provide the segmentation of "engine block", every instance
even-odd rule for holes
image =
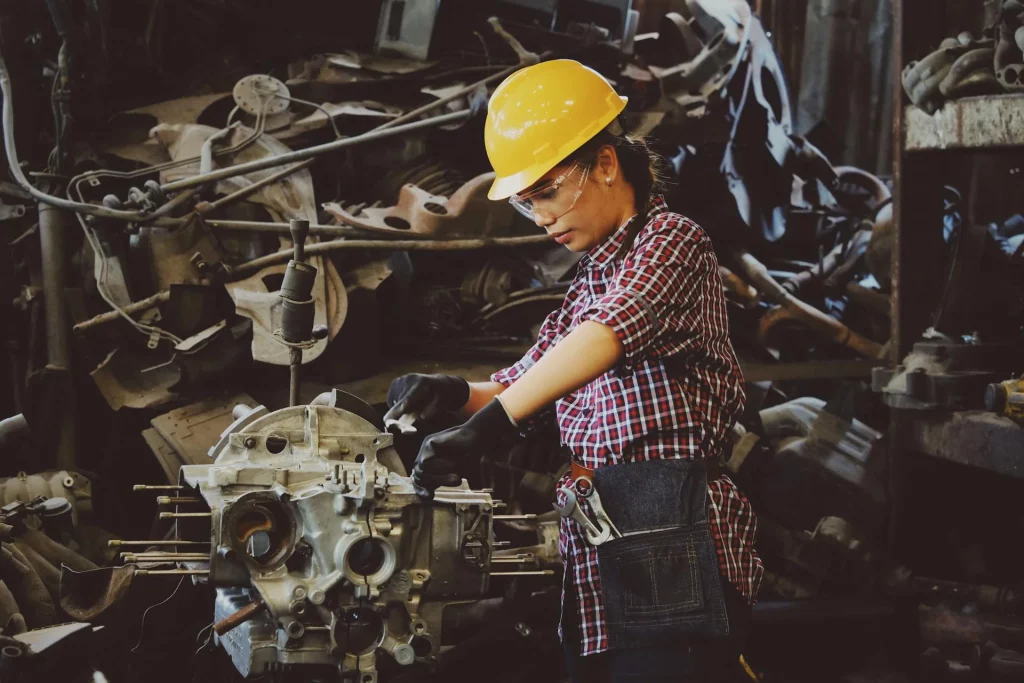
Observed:
[[[214,618],[219,622],[245,610],[253,615],[217,638],[245,678],[296,668],[324,674],[354,672],[359,683],[377,682],[379,657],[389,657],[400,665],[435,662],[441,646],[442,612],[448,604],[478,600],[487,592],[493,544],[493,502],[489,493],[462,487],[440,489],[432,502],[420,501],[393,446],[391,436],[357,413],[337,408],[333,399],[329,405],[296,406],[269,413],[263,406],[243,412],[210,451],[213,464],[182,466],[180,483],[193,490],[210,506],[210,552],[208,581],[218,590]],[[206,520],[178,519],[180,537],[196,538]]]

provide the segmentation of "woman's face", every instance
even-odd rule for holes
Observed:
[[[574,252],[587,252],[602,243],[635,212],[633,188],[623,178],[614,149],[609,145],[599,150],[595,161],[589,165],[581,163],[557,166],[517,197],[529,198],[532,219],[559,243]]]

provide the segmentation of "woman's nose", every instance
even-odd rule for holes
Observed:
[[[555,222],[555,219],[551,216],[545,213],[534,213],[534,222],[538,227],[545,228]]]

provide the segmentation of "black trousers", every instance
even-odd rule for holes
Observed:
[[[730,635],[717,637],[696,635],[668,643],[654,643],[649,647],[609,651],[587,656],[580,655],[579,627],[574,594],[568,590],[563,608],[563,644],[568,674],[571,683],[622,683],[644,681],[668,683],[724,683],[746,679],[738,661],[749,629],[751,609],[745,598],[723,577],[722,587],[730,625]]]

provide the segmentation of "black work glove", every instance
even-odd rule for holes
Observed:
[[[447,413],[455,411],[465,405],[470,397],[470,388],[467,381],[459,377],[444,375],[407,374],[396,379],[391,383],[387,396],[388,411],[384,417],[385,425],[405,415],[411,415],[415,421],[435,419]]]
[[[431,435],[425,439],[418,454],[411,477],[417,494],[422,498],[431,499],[439,486],[458,486],[461,481],[460,471],[468,460],[480,457],[492,458],[499,452],[508,448],[519,436],[519,429],[514,425],[500,402],[494,399],[462,425]]]

